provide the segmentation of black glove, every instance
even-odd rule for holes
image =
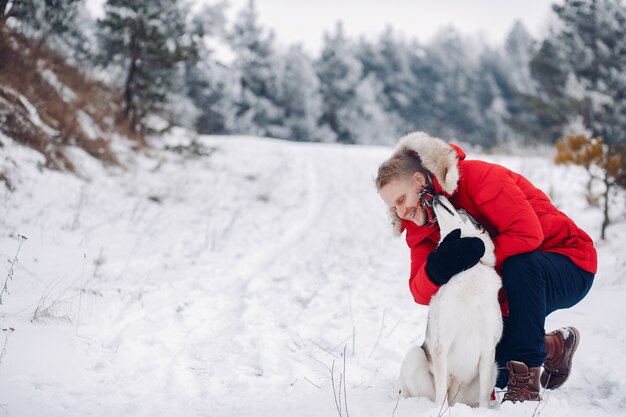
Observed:
[[[461,229],[456,229],[448,234],[435,250],[428,255],[426,266],[426,272],[430,280],[437,285],[442,285],[447,283],[451,277],[462,271],[466,270],[476,265],[485,253],[485,247],[483,241],[476,237],[460,237],[461,233]]]

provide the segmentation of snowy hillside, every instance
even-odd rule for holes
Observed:
[[[14,193],[0,185],[0,256],[4,262],[0,277],[4,283],[19,247],[18,259],[0,305],[0,325],[4,330],[0,337],[0,412],[13,416],[273,416],[324,417],[339,416],[333,390],[341,399],[342,416],[437,416],[440,409],[426,399],[399,399],[395,381],[402,358],[411,345],[422,342],[428,308],[413,303],[407,284],[409,267],[408,250],[403,238],[393,238],[373,183],[376,167],[391,151],[387,148],[293,143],[245,137],[199,137],[201,157],[189,151],[190,135],[178,130],[146,155],[135,155],[128,169],[104,168],[81,151],[71,154],[80,176],[40,169],[41,155],[1,135],[4,169],[13,168]],[[444,414],[451,416],[551,416],[626,416],[626,255],[622,247],[626,236],[626,219],[608,228],[609,241],[599,243],[600,270],[589,296],[574,308],[548,317],[547,329],[572,324],[581,329],[582,339],[571,379],[561,390],[544,393],[544,403],[507,404],[493,409],[472,409],[459,404]],[[548,193],[557,205],[595,238],[600,234],[601,210],[587,208],[583,195],[586,180],[583,169],[553,166],[548,158],[472,155],[468,158],[485,158],[519,171]],[[346,387],[338,392],[340,375],[345,375]]]

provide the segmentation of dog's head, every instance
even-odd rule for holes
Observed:
[[[466,212],[461,209],[456,209],[444,195],[435,195],[433,202],[433,208],[436,215],[442,240],[451,232],[456,229],[461,229],[461,237],[478,237],[485,243],[485,254],[481,260],[485,264],[492,266],[495,265],[494,245],[489,235],[483,227]]]

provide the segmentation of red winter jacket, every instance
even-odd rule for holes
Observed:
[[[458,170],[456,188],[450,180],[441,174],[441,166],[437,166],[439,175],[433,171],[433,180],[436,192],[445,194],[456,208],[464,209],[488,231],[495,244],[496,268],[498,272],[506,259],[513,255],[534,251],[554,252],[568,256],[578,267],[595,274],[597,269],[597,255],[591,238],[568,217],[553,206],[546,195],[522,176],[502,166],[481,161],[466,161],[464,152],[454,145],[445,145],[453,148],[457,158],[456,166],[445,166],[443,172]],[[406,241],[411,250],[411,273],[409,281],[410,290],[417,303],[427,305],[439,287],[428,279],[425,269],[426,259],[429,253],[435,249],[439,240],[439,229],[418,226],[411,222],[402,220],[402,229],[406,231]],[[417,146],[424,165],[430,171],[428,159],[422,154],[429,151],[430,146],[425,150]],[[501,290],[502,313],[507,314],[506,296]],[[409,147],[415,148],[410,141]]]

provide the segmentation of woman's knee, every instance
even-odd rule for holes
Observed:
[[[503,264],[502,273],[503,286],[507,291],[513,288],[521,286],[526,286],[530,282],[535,282],[542,279],[541,269],[540,266],[541,262],[536,253],[530,252],[509,257]]]

